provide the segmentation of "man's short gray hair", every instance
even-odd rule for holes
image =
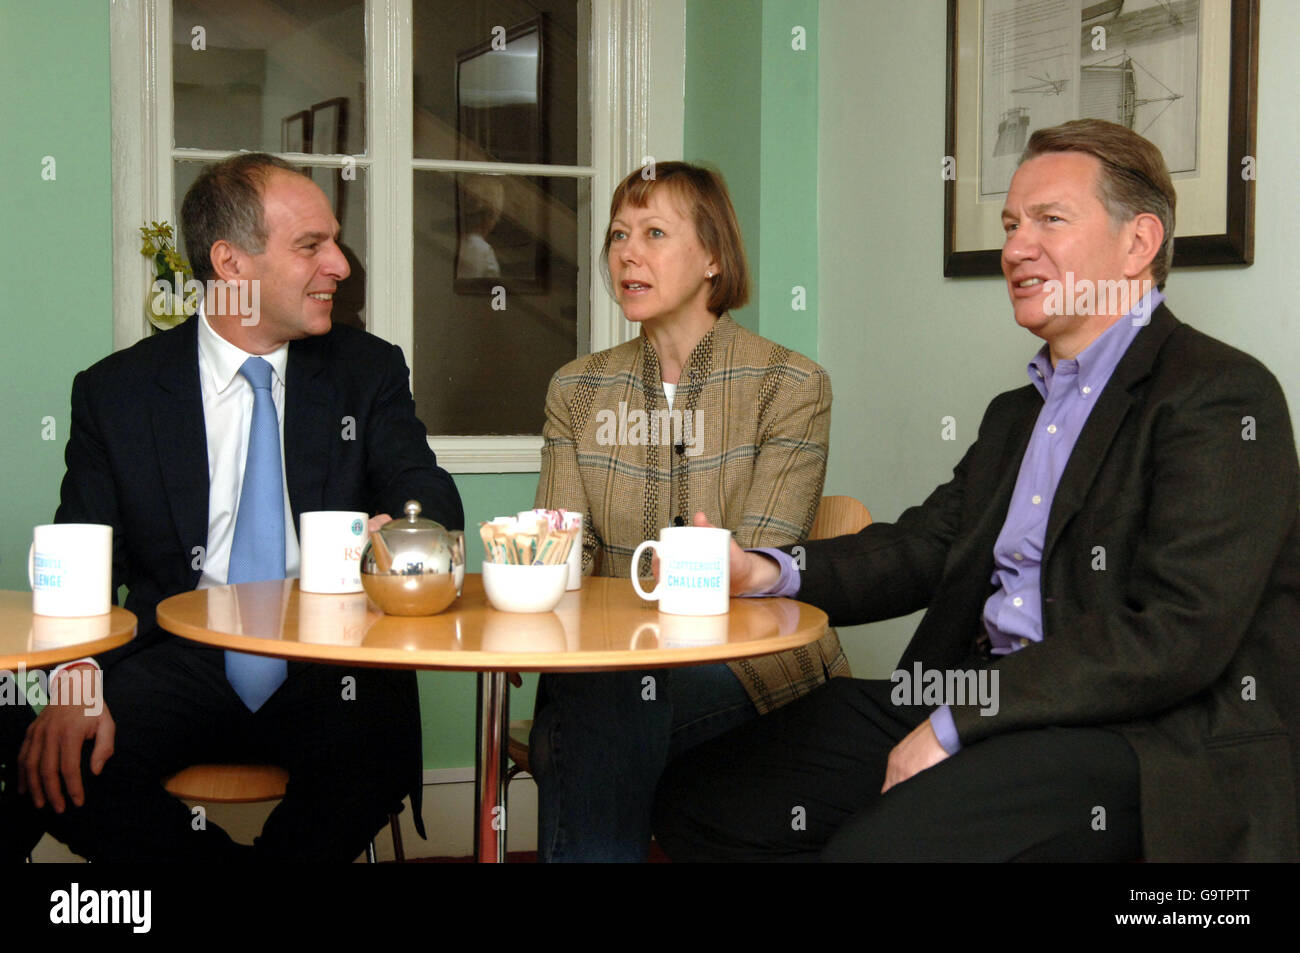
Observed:
[[[251,254],[259,254],[264,250],[267,237],[264,213],[263,193],[267,180],[275,169],[301,175],[298,169],[276,156],[265,153],[241,153],[205,168],[186,193],[181,210],[181,228],[187,254],[196,279],[204,283],[215,277],[209,253],[215,241],[224,240]]]

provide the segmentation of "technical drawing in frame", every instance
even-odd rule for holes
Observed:
[[[945,168],[945,275],[999,274],[1000,207],[1030,133],[1075,118],[1100,118],[1132,128],[1161,148],[1180,194],[1175,264],[1249,263],[1253,257],[1253,179],[1242,179],[1243,159],[1254,154],[1255,58],[1257,54],[1257,0],[949,0],[949,54],[947,156],[955,161]]]

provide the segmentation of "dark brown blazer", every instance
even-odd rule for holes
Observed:
[[[954,707],[954,721],[964,747],[998,733],[1046,725],[1111,725],[1129,741],[1139,758],[1144,855],[1151,860],[1296,860],[1298,767],[1300,760],[1300,480],[1292,426],[1279,383],[1260,362],[1180,323],[1162,305],[1125,353],[1081,433],[1052,502],[1042,564],[1043,640],[999,660],[999,711],[983,717],[976,706]],[[800,598],[826,609],[833,624],[857,624],[928,608],[899,667],[962,668],[979,633],[982,605],[992,591],[993,551],[1042,399],[1032,386],[997,396],[986,411],[977,439],[946,483],[892,524],[876,523],[855,536],[808,544]]]

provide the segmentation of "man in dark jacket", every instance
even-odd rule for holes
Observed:
[[[1094,119],[1035,132],[1005,200],[1002,263],[1017,322],[1047,342],[1029,366],[1030,385],[995,398],[952,480],[891,524],[878,523],[853,536],[804,544],[799,564],[786,553],[732,553],[734,593],[793,595],[826,610],[832,623],[846,626],[928,609],[890,682],[836,679],[806,699],[690,753],[660,782],[655,831],[673,859],[989,860],[1094,859],[1296,859],[1300,600],[1300,482],[1292,427],[1280,385],[1258,361],[1178,322],[1162,302],[1174,231],[1175,191],[1158,149],[1128,129]]]
[[[376,527],[411,498],[421,501],[425,514],[454,529],[464,525],[460,499],[450,476],[438,467],[414,410],[401,350],[366,333],[331,324],[332,296],[349,271],[330,204],[318,187],[278,158],[245,153],[206,169],[186,195],[181,218],[196,278],[208,285],[203,309],[183,325],[114,354],[77,376],[72,388],[72,423],[57,521],[110,524],[114,531],[114,585],[129,588],[126,605],[140,620],[136,640],[102,658],[105,706],[98,716],[70,706],[50,705],[28,731],[20,757],[21,778],[52,833],[91,860],[172,860],[231,857],[241,853],[222,830],[197,819],[161,786],[165,776],[197,762],[256,761],[280,764],[290,772],[289,788],[254,845],[260,854],[285,859],[351,861],[409,792],[418,823],[421,761],[419,712],[414,673],[278,662],[199,646],[158,629],[154,609],[163,598],[198,587],[297,575],[299,513],[322,510],[366,511]]]

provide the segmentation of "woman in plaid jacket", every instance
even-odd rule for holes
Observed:
[[[741,547],[779,546],[807,538],[820,500],[827,457],[831,401],[830,378],[817,364],[736,324],[726,313],[748,298],[748,271],[736,216],[722,179],[710,170],[672,161],[632,172],[614,192],[603,258],[609,284],[626,317],[642,326],[636,340],[568,363],[555,374],[549,386],[537,505],[584,513],[583,574],[629,577],[633,549],[668,525],[688,525],[697,511],[733,533]],[[829,677],[848,674],[848,666],[833,630],[816,644],[773,656],[670,671],[543,675],[531,739],[531,768],[539,786],[539,852],[543,860],[644,860],[648,851],[654,785],[668,760],[687,748],[803,695]],[[651,573],[647,555],[639,573]]]

